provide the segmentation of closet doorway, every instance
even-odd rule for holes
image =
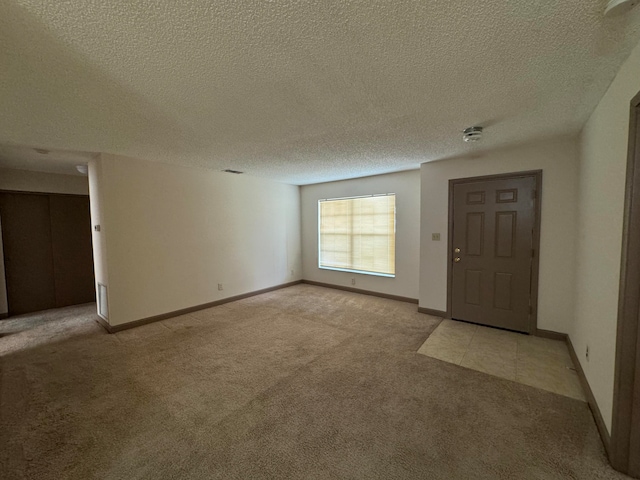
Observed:
[[[14,192],[0,192],[0,215],[9,316],[95,301],[95,294],[89,202],[89,197],[84,195],[47,194]]]

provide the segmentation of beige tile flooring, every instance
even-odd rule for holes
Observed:
[[[585,397],[565,342],[506,331],[452,320],[444,320],[420,347],[418,353],[461,366],[584,401]]]

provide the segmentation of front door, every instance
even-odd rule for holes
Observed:
[[[530,321],[531,307],[532,265],[534,250],[534,229],[536,222],[536,176],[515,176],[511,177],[453,184],[453,236],[451,310],[452,318],[492,326],[529,333],[532,327]]]

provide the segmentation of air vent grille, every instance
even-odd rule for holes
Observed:
[[[99,282],[98,285],[98,314],[103,318],[107,320],[109,315],[108,309],[107,292],[107,287]]]

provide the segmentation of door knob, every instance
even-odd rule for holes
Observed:
[[[454,260],[454,262],[458,263],[459,261],[460,263],[461,258],[459,257],[455,257]]]
[[[454,253],[460,253],[461,249],[460,251],[460,248],[455,248],[454,251]]]

